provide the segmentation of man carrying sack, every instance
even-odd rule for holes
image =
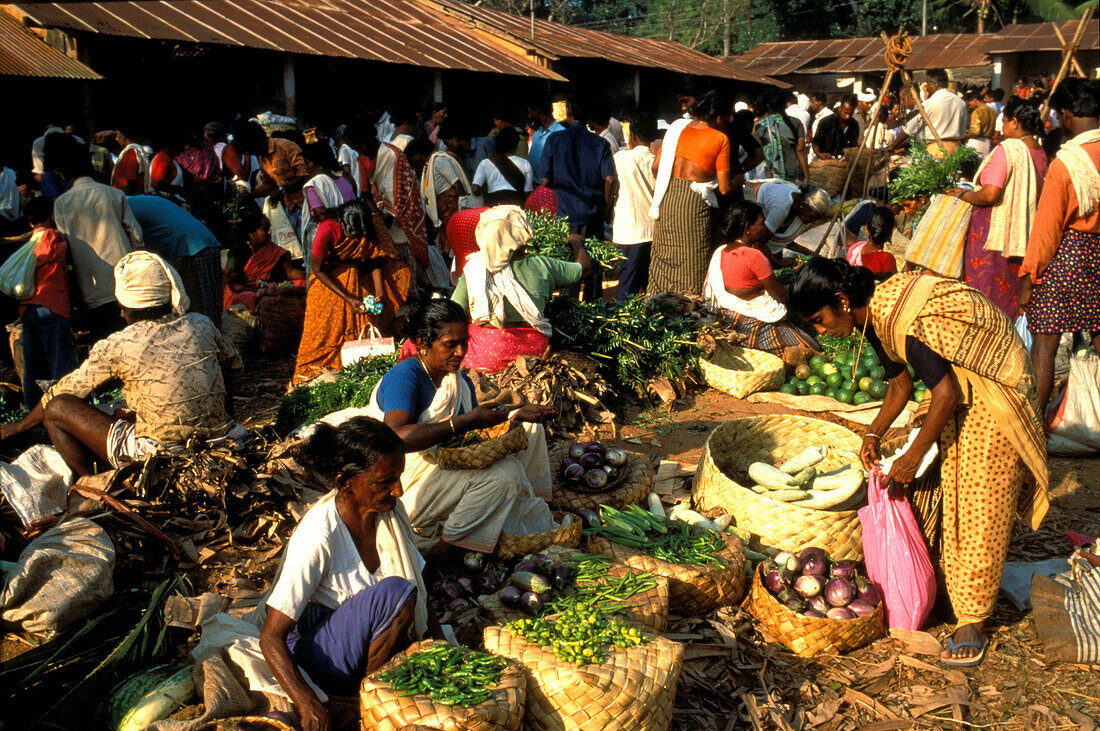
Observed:
[[[244,369],[238,352],[223,340],[216,326],[204,315],[186,312],[189,305],[177,272],[163,258],[142,249],[123,256],[114,267],[115,294],[128,327],[94,344],[86,361],[75,371],[59,380],[23,420],[0,428],[0,441],[44,423],[52,442],[67,463],[80,477],[92,473],[95,460],[117,468],[127,461],[142,459],[162,446],[182,445],[193,437],[210,439],[243,437],[245,431],[231,419],[230,384]],[[118,381],[134,419],[116,419],[83,400],[111,381]]]

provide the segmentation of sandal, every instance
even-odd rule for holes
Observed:
[[[959,658],[948,658],[940,657],[940,662],[945,665],[953,667],[973,667],[982,664],[989,641],[988,635],[981,642],[967,641],[955,643],[953,636],[946,639],[946,648],[950,653],[963,648],[977,648],[981,651],[975,656]]]

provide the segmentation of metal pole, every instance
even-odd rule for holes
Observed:
[[[288,54],[284,59],[283,77],[284,97],[284,111],[287,116],[296,117],[296,78],[294,57]]]
[[[928,0],[922,0],[922,28],[921,35],[923,36],[927,35],[928,6]]]
[[[533,44],[536,38],[535,17],[535,0],[530,0],[530,39]]]

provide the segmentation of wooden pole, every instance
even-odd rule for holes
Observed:
[[[1085,12],[1080,21],[1069,46],[1064,48],[1062,64],[1048,95],[1041,108],[1041,118],[1044,122],[1049,114],[1051,100],[1055,92],[1066,76],[1070,65],[1070,60],[1074,58],[1084,33],[1086,26],[1090,22],[1095,11],[1095,7],[1090,7]]]
[[[1084,78],[1088,78],[1088,75],[1081,66],[1074,53],[1071,63],[1077,74]],[[1053,29],[1064,49],[1068,45],[1057,24],[1053,22],[1051,24]]]
[[[938,131],[931,122],[923,106],[918,88],[912,80],[912,78],[907,69],[903,68],[900,71],[903,80],[903,84],[911,90],[917,103],[917,108],[926,126],[932,133],[939,147],[941,153],[945,158],[948,153]]]

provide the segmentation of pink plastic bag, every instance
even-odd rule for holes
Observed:
[[[885,486],[886,478],[876,465],[869,478],[868,493],[868,505],[858,511],[863,536],[862,540],[868,577],[882,590],[887,626],[918,630],[925,621],[932,608],[936,593],[936,584],[929,553],[919,526],[906,497],[890,498]]]

